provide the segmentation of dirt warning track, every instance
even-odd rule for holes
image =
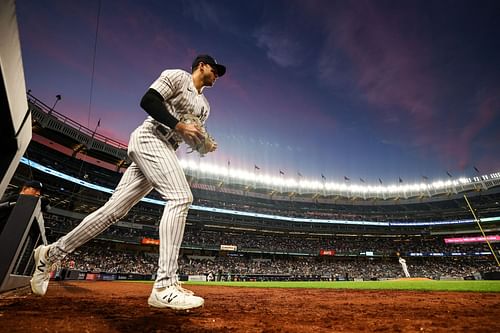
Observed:
[[[0,296],[0,331],[5,332],[316,332],[500,332],[500,297],[499,293],[383,291],[369,291],[328,289],[271,289],[212,286],[189,286],[196,294],[205,298],[205,307],[188,313],[149,308],[146,302],[152,285],[141,283],[113,282],[52,282],[45,297],[37,297],[25,290],[7,293]]]

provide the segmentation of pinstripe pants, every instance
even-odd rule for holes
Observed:
[[[179,163],[172,146],[158,133],[154,124],[149,122],[145,122],[131,134],[128,150],[128,154],[133,163],[127,169],[114,192],[106,204],[88,216],[74,229],[51,246],[49,260],[53,261],[60,260],[80,246],[98,235],[111,225],[126,215],[131,208],[154,188],[159,192],[166,203],[159,226],[159,237],[160,241],[157,277],[153,287],[158,288],[167,287],[177,282],[178,256],[183,237],[186,218],[193,197],[184,173]]]

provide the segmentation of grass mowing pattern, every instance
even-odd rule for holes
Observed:
[[[282,282],[278,281],[260,282],[184,282],[184,284],[194,285],[225,286],[260,288],[311,288],[346,289],[377,290],[406,290],[429,291],[456,291],[479,292],[500,292],[500,281],[481,280],[477,281],[448,281],[426,280],[391,280],[387,281],[345,281],[339,282],[317,281],[298,281]]]

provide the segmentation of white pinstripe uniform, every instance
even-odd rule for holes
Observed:
[[[131,208],[154,188],[159,192],[166,201],[165,208],[159,226],[159,236],[160,240],[159,257],[157,276],[154,287],[159,288],[167,287],[177,283],[178,256],[183,237],[186,218],[193,197],[184,173],[179,163],[172,145],[168,140],[172,136],[178,143],[182,140],[178,134],[171,133],[170,129],[164,126],[149,116],[131,135],[128,150],[128,154],[133,163],[127,169],[110,199],[105,205],[86,217],[76,228],[53,244],[50,251],[49,260],[53,261],[59,260],[99,234],[111,225],[126,215]],[[197,92],[191,74],[182,70],[165,70],[155,82],[149,87],[160,93],[163,97],[168,111],[178,119],[183,113],[192,113],[199,117],[204,124],[210,112],[209,104],[203,94]]]
[[[399,263],[401,264],[403,271],[405,275],[405,277],[409,278],[410,276],[410,274],[409,274],[406,262],[406,260],[400,257],[399,259]]]

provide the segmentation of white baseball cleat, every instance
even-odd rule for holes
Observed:
[[[194,295],[194,292],[190,290],[183,288],[181,282],[177,282],[175,285],[177,286],[177,290],[178,289],[182,292],[189,295]]]
[[[183,288],[178,284],[177,284],[164,288],[161,290],[153,288],[150,296],[148,300],[148,304],[153,307],[160,308],[171,308],[175,310],[186,310],[201,307],[204,303],[204,299],[198,296],[194,296],[192,292]]]
[[[41,245],[34,250],[35,269],[34,273],[30,282],[33,293],[41,296],[45,295],[47,290],[50,278],[50,273],[52,270],[53,263],[49,262],[47,256],[50,246]]]

